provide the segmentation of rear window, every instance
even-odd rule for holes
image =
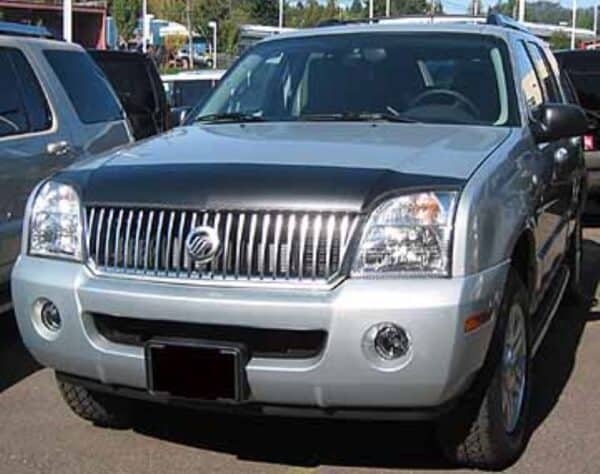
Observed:
[[[600,53],[589,51],[577,51],[579,52],[559,53],[556,56],[562,66],[567,72],[579,99],[581,105],[585,108],[591,110],[600,110]]]
[[[128,104],[133,108],[138,109],[156,111],[159,106],[151,78],[151,74],[145,61],[134,58],[123,59],[116,57],[112,58],[108,55],[96,55],[94,58],[108,78],[122,103],[127,110]]]
[[[196,105],[207,96],[214,86],[214,81],[206,80],[200,81],[176,81],[167,85],[166,87],[170,103],[175,107],[189,106],[192,107]]]
[[[594,72],[576,72],[570,72],[569,75],[577,92],[581,104],[584,108],[592,110],[600,110],[600,71]]]
[[[117,101],[105,76],[100,69],[86,53],[76,51],[46,50],[44,53],[47,59],[67,93],[81,121],[86,124],[115,121],[122,118],[121,106]]]

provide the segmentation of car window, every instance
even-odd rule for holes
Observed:
[[[566,70],[562,69],[560,75],[560,79],[562,88],[565,94],[566,98],[569,103],[579,105],[579,100],[575,88],[569,75]]]
[[[380,114],[395,115],[421,122],[503,126],[514,125],[518,120],[514,91],[508,85],[512,76],[506,44],[498,38],[460,34],[410,34],[396,33],[358,34],[328,35],[325,42],[322,37],[294,38],[265,42],[249,50],[211,95],[198,114],[240,113],[254,114],[271,121],[302,121],[323,115]]]
[[[52,115],[47,101],[40,84],[27,60],[21,52],[16,50],[10,50],[6,52],[11,58],[16,72],[20,80],[23,91],[23,99],[30,126],[29,132],[37,132],[46,130],[52,127]]]
[[[123,60],[119,58],[112,58],[109,56],[99,56],[96,60],[112,84],[114,89],[126,110],[129,108],[138,111],[148,111],[155,112],[159,106],[147,64],[142,60]]]
[[[115,121],[122,118],[121,108],[115,97],[107,79],[101,70],[87,54],[79,51],[47,50],[44,53],[47,59],[67,93],[72,104],[81,121],[86,124]]]
[[[37,79],[22,52],[12,48],[0,48],[0,102],[0,137],[42,131],[51,127],[52,122],[50,110]]]
[[[202,81],[179,81],[175,82],[173,91],[174,95],[173,99],[176,107],[187,106],[193,107],[206,97],[213,87],[213,82],[204,80]]]
[[[540,47],[536,44],[529,42],[527,44],[527,50],[534,65],[537,74],[541,84],[545,99],[548,102],[562,102],[562,98],[554,75],[546,57]]]
[[[534,66],[523,42],[519,42],[517,47],[515,56],[522,74],[521,84],[521,88],[525,96],[528,105],[530,109],[542,104],[544,101],[543,91]]]

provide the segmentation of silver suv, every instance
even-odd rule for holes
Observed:
[[[565,101],[554,58],[544,43],[511,23],[503,25],[357,25],[317,28],[266,40],[247,52],[209,97],[189,125],[123,151],[69,169],[40,184],[29,201],[21,255],[13,272],[13,292],[19,324],[26,345],[40,362],[55,369],[63,396],[75,413],[102,426],[127,425],[132,399],[178,402],[237,413],[396,420],[436,419],[445,451],[451,459],[471,466],[501,468],[516,460],[526,443],[531,381],[530,363],[567,288],[576,291],[581,257],[581,207],[585,192],[585,174],[580,137],[588,128],[584,112]]]
[[[38,182],[77,160],[130,142],[131,135],[118,100],[96,65],[81,47],[47,38],[48,32],[42,28],[0,22],[0,298],[4,284],[8,284],[12,266],[19,253],[22,221],[28,196]]]

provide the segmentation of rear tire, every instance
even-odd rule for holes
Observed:
[[[58,387],[65,402],[74,413],[81,418],[102,427],[123,429],[131,426],[131,418],[130,405],[128,401],[115,397],[90,391],[85,387],[61,380],[57,379]]]
[[[471,391],[456,410],[443,419],[438,426],[438,436],[446,457],[453,462],[473,468],[499,470],[507,468],[517,460],[525,448],[528,437],[528,420],[531,379],[531,363],[530,359],[531,341],[530,319],[528,314],[529,300],[526,288],[515,270],[511,269],[509,275],[502,304],[486,361]],[[515,337],[515,323],[519,326],[524,333],[518,350],[509,350]],[[520,361],[514,374],[522,373],[522,380],[511,372],[512,358],[515,354]],[[513,400],[511,412],[504,400]],[[510,393],[515,395],[512,399]]]

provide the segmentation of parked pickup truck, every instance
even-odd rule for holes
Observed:
[[[29,201],[21,253],[13,274],[12,287],[18,322],[25,344],[41,363],[54,369],[67,404],[81,417],[104,426],[126,426],[134,400],[144,399],[252,414],[397,420],[435,419],[440,439],[448,458],[468,466],[501,469],[515,461],[526,445],[532,385],[531,362],[565,292],[577,294],[581,257],[581,211],[587,187],[581,139],[589,124],[583,111],[564,97],[556,61],[546,44],[503,17],[491,16],[488,25],[448,24],[409,25],[357,24],[305,30],[268,39],[247,51],[185,126],[132,147],[65,170],[37,186]]]
[[[3,22],[0,22],[0,305],[4,303],[1,298],[8,283],[13,264],[19,252],[23,217],[28,196],[39,181],[82,158],[132,142],[133,137],[117,97],[101,71],[81,47],[52,39],[47,29]]]

